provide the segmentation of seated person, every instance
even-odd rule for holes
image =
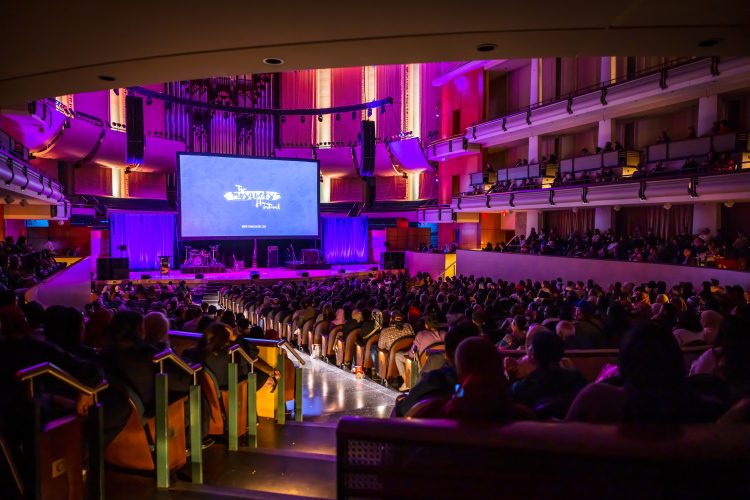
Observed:
[[[406,396],[397,400],[394,408],[393,415],[402,417],[415,405],[424,399],[442,396],[448,397],[453,394],[458,380],[455,369],[455,353],[458,346],[465,339],[478,336],[479,332],[478,327],[469,321],[461,321],[450,328],[445,338],[445,349],[446,363],[441,369],[432,371],[422,374],[418,383],[412,388]]]
[[[561,419],[565,417],[570,404],[579,391],[586,385],[586,380],[579,371],[560,367],[560,362],[563,357],[564,344],[562,339],[556,334],[545,329],[534,334],[528,354],[529,359],[534,367],[533,371],[513,384],[512,389],[513,398],[517,402],[525,405],[531,409],[535,409],[542,405],[549,405],[548,409],[544,412],[544,416]]]
[[[398,390],[402,392],[407,391],[405,367],[407,356],[412,359],[418,358],[425,350],[428,346],[445,341],[444,337],[438,329],[440,325],[439,320],[434,316],[428,316],[424,322],[425,328],[416,334],[411,350],[405,351],[400,351],[395,354],[395,361],[399,374],[404,382]]]
[[[690,172],[698,170],[700,166],[696,160],[692,157],[689,157],[682,166],[681,169],[683,171],[690,171]]]
[[[696,332],[686,329],[676,329],[673,333],[679,345],[681,346],[701,344],[713,345],[720,330],[723,318],[721,314],[712,310],[704,310],[700,316],[700,323],[702,327],[702,331]]]
[[[391,321],[390,326],[382,330],[378,342],[378,349],[389,351],[392,345],[402,338],[415,335],[411,325],[405,322],[403,313],[399,311],[393,311],[391,315]],[[373,364],[373,372],[378,373],[378,350],[373,349],[371,353]]]
[[[511,332],[504,336],[498,346],[501,349],[519,349],[523,347],[525,343],[527,326],[527,319],[523,314],[518,314],[513,319],[511,323]]]
[[[490,341],[482,336],[464,340],[458,347],[456,353],[456,371],[460,385],[454,395],[441,409],[440,416],[451,419],[462,420],[497,421],[504,422],[532,419],[534,414],[513,402],[502,369],[502,358]]]

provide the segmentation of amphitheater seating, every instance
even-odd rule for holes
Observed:
[[[322,348],[322,344],[323,332],[327,332],[330,322],[326,320],[324,320],[315,323],[312,328],[308,333],[308,344],[311,348],[311,352],[313,352],[312,346],[317,345],[321,345],[321,356],[326,355]]]
[[[392,379],[399,375],[395,362],[395,352],[409,350],[415,337],[410,335],[402,338],[393,343],[390,349],[386,350],[385,349],[377,348],[378,356],[378,376],[383,383],[387,383]]]
[[[219,390],[215,375],[205,366],[202,371],[198,374],[202,393],[209,407],[209,434],[216,436],[225,436],[227,433],[227,417],[229,410],[229,394],[228,390]],[[248,417],[247,408],[247,380],[240,380],[238,383],[238,423],[239,435],[243,435],[247,430],[247,421]]]
[[[568,499],[689,498],[746,498],[750,489],[750,427],[737,425],[652,426],[600,425],[569,423],[561,424],[519,422],[503,425],[473,423],[469,426],[455,421],[397,419],[381,420],[344,417],[337,427],[338,498],[384,497],[395,492],[414,498],[480,498],[491,497],[539,499],[560,498]]]

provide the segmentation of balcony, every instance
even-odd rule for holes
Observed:
[[[473,146],[480,145],[484,147],[501,146],[533,136],[557,133],[577,127],[596,123],[600,120],[616,118],[635,113],[647,113],[655,109],[692,100],[710,94],[732,91],[750,86],[750,58],[711,58],[691,59],[660,68],[621,82],[610,82],[570,94],[558,100],[549,101],[525,108],[515,113],[470,127],[462,137],[469,143],[462,147],[458,137],[435,142],[427,146],[431,160],[444,161],[442,152],[455,154],[465,154],[476,151]],[[445,160],[453,156],[445,154]]]
[[[472,143],[462,135],[458,135],[453,137],[444,139],[431,143],[427,149],[427,156],[429,161],[445,161],[468,155],[480,153],[481,148],[480,144]]]

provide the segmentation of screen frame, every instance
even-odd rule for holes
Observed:
[[[182,241],[219,240],[225,241],[230,240],[283,239],[297,240],[312,239],[319,239],[321,235],[320,204],[320,161],[316,158],[310,159],[258,156],[192,152],[181,152],[177,151],[176,156],[177,160],[175,173],[175,177],[177,201],[177,213],[178,239]],[[318,179],[318,187],[316,190],[316,196],[317,200],[316,204],[317,230],[315,235],[290,236],[280,235],[245,236],[185,236],[182,232],[181,182],[181,156],[193,156],[216,157],[251,159],[269,161],[279,161],[294,162],[315,163],[316,167],[316,179]]]

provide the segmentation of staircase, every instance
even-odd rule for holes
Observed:
[[[137,496],[139,500],[166,498],[186,499],[209,498],[246,498],[271,499],[336,498],[336,451],[335,424],[300,423],[288,422],[282,426],[271,420],[264,419],[259,423],[257,448],[241,447],[239,451],[230,452],[224,444],[218,443],[203,451],[204,484],[198,485],[190,483],[190,464],[178,471],[176,480],[168,491],[156,491],[152,477],[111,470],[107,472],[106,491],[108,499],[131,499]]]
[[[202,294],[201,301],[209,304],[210,305],[218,305],[219,293],[220,289],[225,285],[225,283],[216,281],[208,281],[203,284],[198,286],[194,291],[194,294]]]

